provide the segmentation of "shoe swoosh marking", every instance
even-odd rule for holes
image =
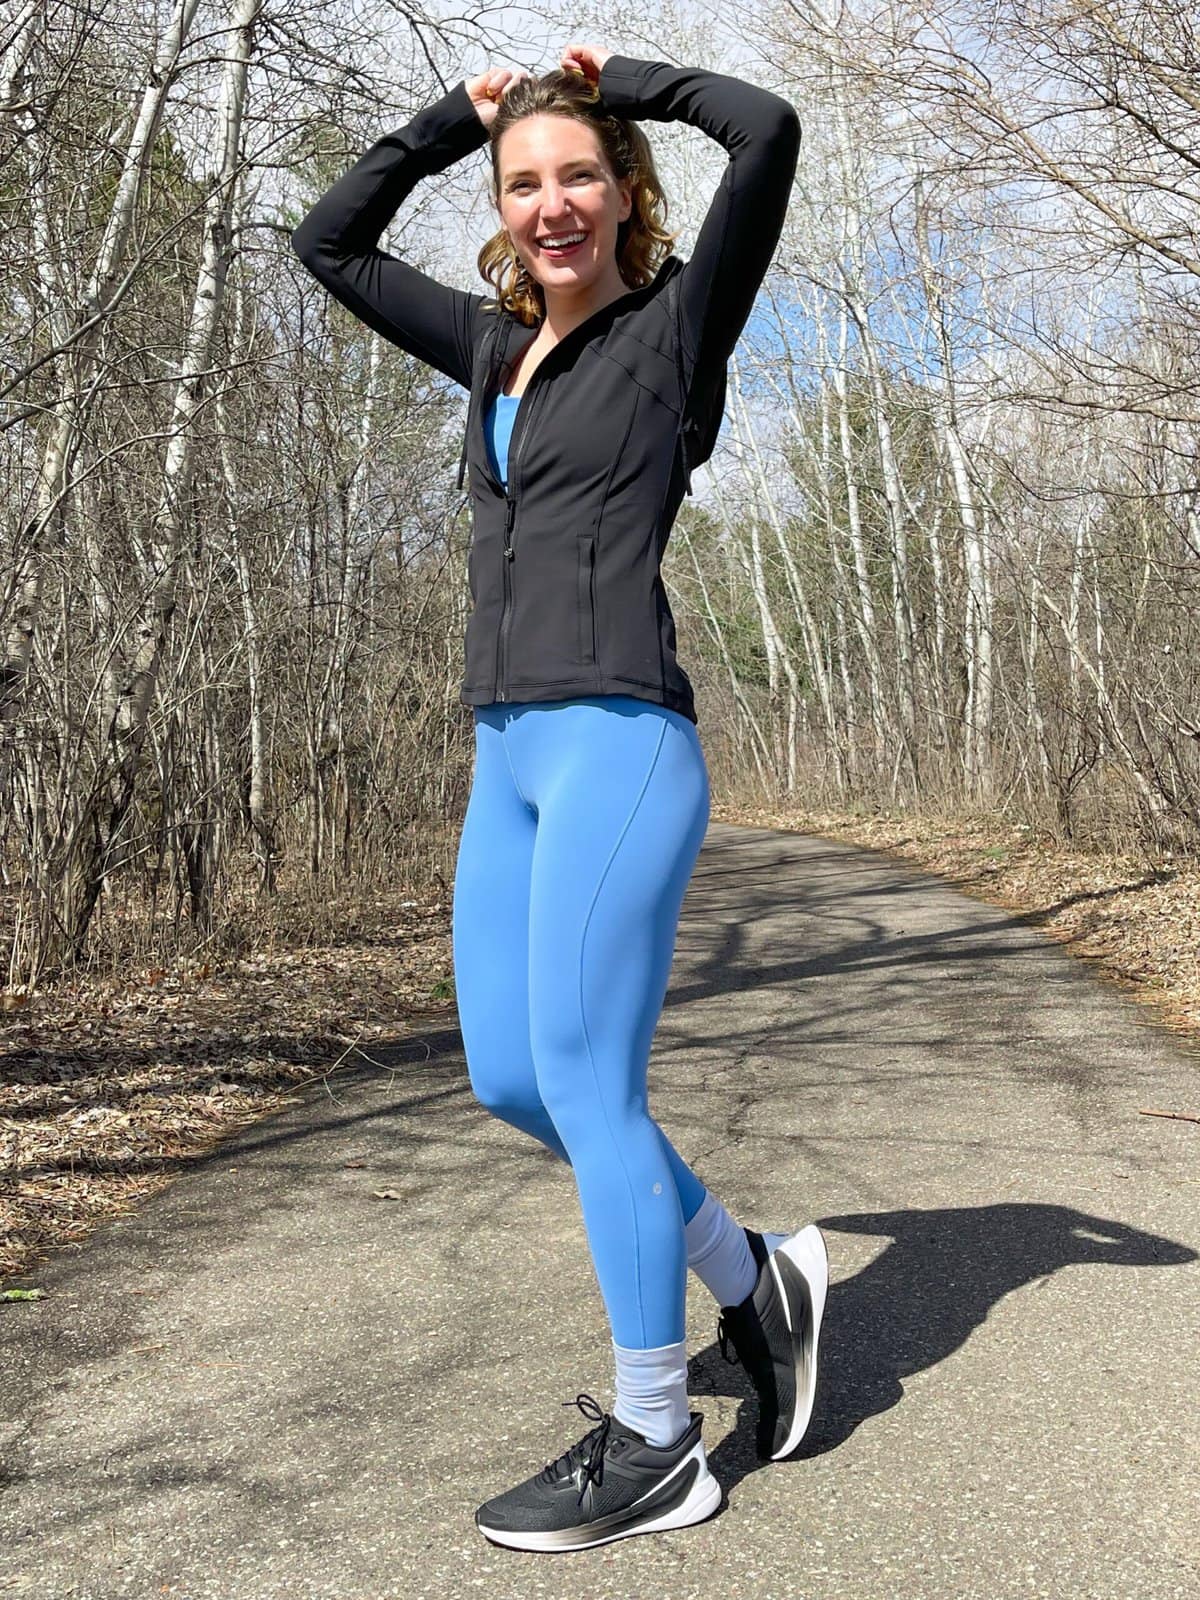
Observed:
[[[686,1500],[699,1473],[700,1463],[693,1455],[674,1469],[670,1477],[628,1507],[570,1530],[561,1530],[575,1538],[581,1533],[589,1534],[609,1532],[630,1522],[642,1520],[646,1513],[664,1511]]]

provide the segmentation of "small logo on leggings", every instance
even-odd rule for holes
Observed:
[[[653,1186],[653,1192],[656,1196],[662,1193],[662,1185],[660,1182],[656,1182]]]

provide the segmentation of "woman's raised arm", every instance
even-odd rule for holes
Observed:
[[[680,276],[681,331],[690,375],[701,380],[724,368],[739,338],[780,238],[798,159],[801,126],[794,106],[774,93],[727,75],[613,54],[606,57],[597,81],[602,99],[616,115],[635,120],[686,121],[721,143],[731,157],[700,230],[695,248]]]
[[[394,214],[421,178],[436,174],[487,142],[488,132],[481,111],[469,91],[483,79],[465,80],[398,130],[380,140],[318,200],[290,237],[298,257],[337,300],[386,338],[469,389],[479,310],[485,296],[449,288],[378,247],[378,240]]]

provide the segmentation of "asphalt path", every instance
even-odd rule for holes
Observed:
[[[1200,1262],[1200,1125],[1139,1114],[1145,1107],[1200,1111],[1200,1063],[1137,1006],[1029,924],[888,858],[820,839],[713,823],[689,888],[651,1067],[653,1109],[683,1154],[741,1221],[784,1232],[817,1220],[827,1236],[832,1277],[816,1411],[807,1439],[789,1462],[757,1464],[747,1380],[716,1351],[714,1302],[693,1278],[687,1308],[693,1391],[723,1505],[705,1525],[565,1555],[530,1555],[491,1547],[472,1524],[476,1504],[534,1471],[586,1430],[574,1396],[613,1400],[608,1330],[569,1171],[473,1101],[456,1028],[425,1029],[227,1142],[143,1207],[37,1271],[46,1300],[0,1308],[0,1594],[54,1600],[167,1595],[198,1600],[402,1600],[423,1596],[870,1600],[1195,1600],[1200,1593]]]

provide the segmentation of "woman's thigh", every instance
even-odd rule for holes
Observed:
[[[694,723],[668,708],[622,696],[606,696],[526,707],[510,729],[509,750],[520,789],[538,813],[531,876],[529,932],[530,1036],[539,1089],[569,1150],[576,1123],[586,1136],[587,1120],[598,1112],[616,1119],[646,1108],[646,1071],[654,1034],[667,990],[682,902],[707,828],[710,796],[706,766]]]
[[[476,752],[473,780],[458,847],[453,895],[452,934],[457,1005],[469,1073],[476,1096],[494,1113],[519,1122],[522,1109],[541,1110],[529,1037],[529,953],[528,946],[530,883],[537,819],[516,788],[504,745],[504,729],[485,717],[476,721]]]

